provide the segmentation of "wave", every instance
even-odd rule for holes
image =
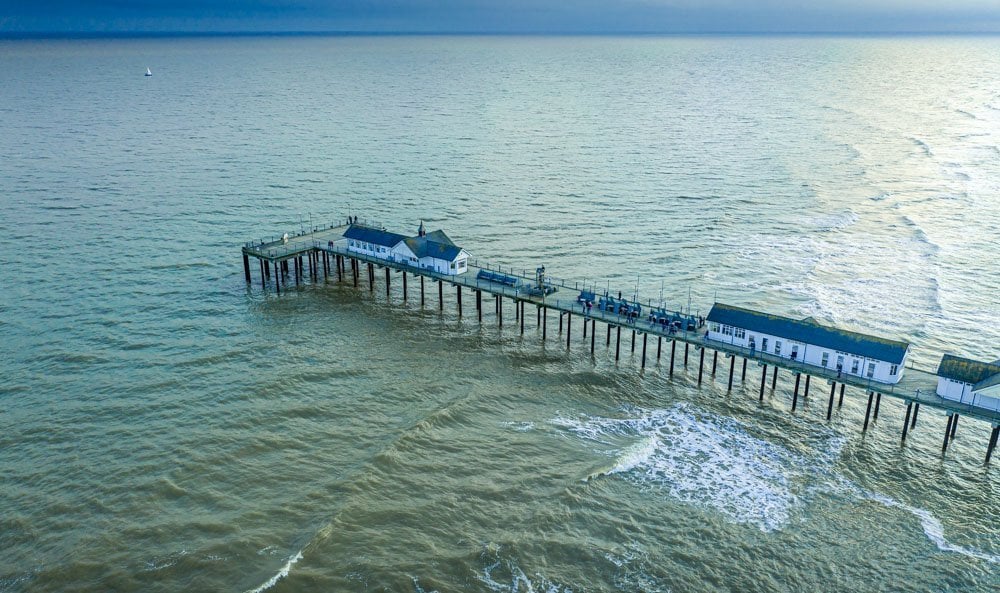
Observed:
[[[933,152],[928,144],[924,141],[915,137],[908,137],[915,145],[921,149],[925,156],[929,157],[933,157]]]
[[[713,510],[732,522],[754,525],[766,533],[782,529],[789,521],[793,512],[809,495],[828,490],[847,494],[861,500],[870,500],[911,513],[919,519],[924,535],[942,551],[961,554],[992,563],[1000,563],[1000,556],[952,543],[945,538],[943,524],[931,512],[862,488],[836,473],[834,467],[847,438],[833,433],[806,453],[794,451],[754,436],[738,421],[698,410],[688,404],[681,403],[666,409],[626,409],[624,418],[582,417],[577,419],[558,417],[551,420],[551,424],[569,431],[586,440],[612,447],[613,463],[606,469],[590,473],[583,482],[606,477],[618,477],[653,492],[664,492],[684,503]]]
[[[261,593],[272,587],[280,580],[288,576],[293,565],[303,558],[302,550],[300,550],[295,555],[291,556],[278,572],[265,582],[256,588],[248,590],[247,593]]]

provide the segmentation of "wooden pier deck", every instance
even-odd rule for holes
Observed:
[[[706,351],[711,351],[711,376],[716,376],[719,353],[729,360],[729,369],[723,369],[731,391],[735,373],[739,371],[741,381],[745,381],[748,373],[761,369],[759,394],[762,401],[768,382],[774,390],[778,368],[791,373],[796,378],[791,411],[796,409],[801,385],[803,398],[809,396],[810,383],[818,388],[817,379],[830,388],[826,415],[829,421],[836,399],[838,408],[843,402],[845,386],[863,389],[869,397],[863,431],[868,429],[869,419],[878,419],[880,401],[883,395],[902,400],[907,405],[901,438],[905,441],[909,429],[915,428],[920,406],[943,410],[948,418],[942,446],[943,452],[954,437],[960,415],[990,423],[992,430],[987,449],[987,464],[1000,436],[1000,410],[991,410],[943,398],[936,394],[937,376],[933,371],[907,366],[898,384],[886,384],[830,370],[707,338],[704,328],[670,330],[666,327],[640,319],[633,321],[624,316],[594,308],[588,311],[576,300],[583,286],[562,281],[550,281],[560,290],[547,296],[528,294],[519,286],[508,286],[478,278],[478,271],[485,270],[515,277],[527,284],[535,280],[527,272],[470,262],[468,271],[460,275],[448,275],[410,265],[406,262],[389,260],[349,251],[343,235],[348,225],[330,225],[282,239],[245,244],[242,250],[247,283],[251,282],[249,256],[260,260],[262,286],[266,287],[274,265],[276,290],[280,293],[284,276],[294,276],[296,283],[305,278],[304,258],[308,259],[310,276],[318,280],[321,273],[326,277],[333,275],[344,282],[353,278],[355,286],[365,282],[361,278],[361,264],[367,264],[369,289],[374,290],[376,268],[385,269],[385,291],[390,291],[390,270],[401,273],[403,290],[406,296],[407,274],[438,281],[438,307],[444,307],[444,283],[455,288],[458,313],[462,314],[462,294],[466,288],[474,293],[476,312],[482,320],[482,294],[494,297],[499,323],[503,323],[503,302],[509,299],[518,309],[516,319],[524,333],[525,307],[533,305],[536,310],[536,322],[546,340],[549,311],[556,311],[560,331],[565,318],[567,348],[571,342],[571,325],[574,320],[590,325],[589,346],[593,354],[596,345],[597,321],[606,326],[605,343],[610,349],[613,336],[617,361],[620,356],[621,332],[632,330],[632,350],[639,339],[642,350],[641,366],[645,369],[649,337],[656,339],[656,359],[662,358],[664,341],[669,343],[669,375],[673,376],[678,343],[683,347],[683,365],[687,368],[692,346],[698,358],[698,385],[703,381]],[[421,279],[421,303],[425,300],[424,285]],[[294,275],[288,268],[289,260],[294,264]],[[748,371],[748,362],[754,362],[753,369]],[[743,359],[737,371],[737,359]]]

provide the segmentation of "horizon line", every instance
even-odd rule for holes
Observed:
[[[603,37],[626,36],[664,37],[715,36],[832,36],[841,37],[914,36],[1000,36],[1000,31],[948,31],[926,30],[898,31],[757,31],[722,30],[712,31],[461,31],[457,30],[427,31],[386,31],[310,30],[294,31],[278,30],[248,31],[244,30],[226,31],[176,31],[0,31],[0,39],[144,38],[191,37],[338,37],[414,36],[495,37],[539,37],[543,36],[560,37]]]

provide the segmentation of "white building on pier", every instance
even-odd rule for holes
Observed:
[[[1000,361],[987,363],[945,354],[942,359],[937,371],[938,379],[937,394],[944,398],[992,410],[1000,410]]]
[[[401,263],[443,274],[456,275],[465,273],[468,269],[469,252],[456,245],[441,229],[427,234],[421,221],[417,236],[410,237],[363,225],[353,224],[344,233],[348,250],[354,252],[396,263]]]
[[[760,312],[716,302],[707,318],[709,339],[733,345],[750,348],[754,351],[792,360],[842,374],[894,385],[901,379],[909,347],[907,343],[824,326],[809,318],[799,320]]]

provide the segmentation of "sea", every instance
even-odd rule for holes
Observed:
[[[946,454],[941,452],[946,416],[926,406],[903,443],[903,402],[883,397],[879,418],[862,432],[867,397],[853,387],[828,422],[822,385],[791,412],[792,379],[784,372],[761,404],[753,371],[729,393],[722,369],[698,386],[696,356],[669,376],[667,347],[659,358],[652,342],[645,370],[624,332],[619,362],[600,325],[593,356],[577,322],[569,341],[550,315],[546,341],[531,310],[523,336],[508,305],[502,327],[487,300],[481,324],[467,295],[461,318],[450,286],[440,310],[432,285],[422,305],[413,280],[406,300],[396,280],[387,297],[380,274],[374,290],[330,277],[290,284],[278,294],[253,261],[251,283],[244,281],[242,244],[359,217],[400,233],[442,229],[480,263],[525,269],[704,316],[716,300],[908,341],[913,365],[933,371],[945,351],[989,362],[1000,357],[1000,36],[165,36],[137,38],[0,39],[0,592],[662,592],[901,591],[994,592],[1000,589],[1000,457],[984,465],[990,425],[964,417]]]

